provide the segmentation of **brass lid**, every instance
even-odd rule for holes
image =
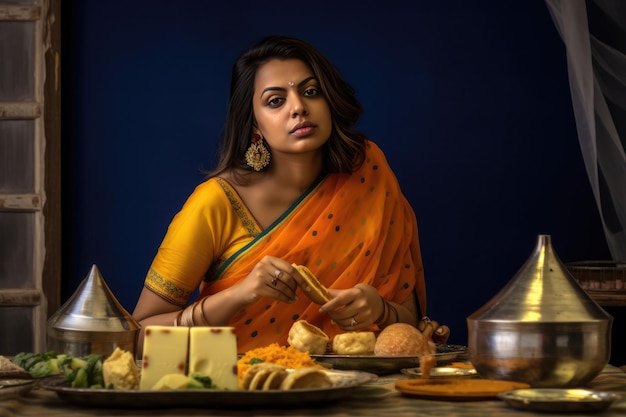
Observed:
[[[52,315],[47,324],[49,330],[54,329],[87,332],[108,332],[112,333],[127,332],[137,332],[140,326],[137,322],[122,306],[108,287],[95,263],[86,278],[82,282],[72,296]]]
[[[538,235],[536,245],[530,257],[505,287],[481,308],[467,318],[472,321],[551,323],[595,322],[612,320],[611,316],[604,311],[580,286],[553,249],[550,235]]]

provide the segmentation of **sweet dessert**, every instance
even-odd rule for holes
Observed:
[[[185,327],[158,326],[154,325],[146,327],[144,338],[143,358],[140,383],[140,389],[145,390],[153,389],[155,385],[164,375],[171,374],[177,374],[186,375],[189,332],[189,328]]]
[[[141,376],[141,372],[136,363],[132,353],[116,347],[113,353],[106,359],[102,363],[102,374],[105,388],[121,389],[128,390],[138,389]]]
[[[321,284],[317,278],[306,266],[302,265],[298,265],[294,263],[292,266],[297,270],[307,283],[308,287],[304,289],[304,294],[315,303],[321,305],[327,303],[331,298],[327,288],[322,284]]]
[[[194,327],[190,329],[188,368],[188,374],[200,374],[210,377],[217,389],[228,389],[233,390],[238,388],[237,367],[238,356],[237,353],[237,342],[233,327]]]
[[[288,344],[301,352],[308,352],[311,354],[325,354],[330,339],[326,333],[316,326],[311,324],[305,320],[297,320],[292,326],[288,334]]]
[[[374,333],[370,331],[353,331],[335,335],[332,341],[332,350],[335,354],[342,355],[370,355],[374,354],[376,341],[376,337]]]

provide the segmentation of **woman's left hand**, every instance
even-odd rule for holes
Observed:
[[[332,299],[320,308],[320,312],[326,312],[337,325],[346,331],[354,331],[364,329],[370,326],[382,315],[384,307],[382,299],[375,287],[361,283],[350,289],[341,290],[329,289]]]

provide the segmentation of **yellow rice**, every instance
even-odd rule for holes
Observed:
[[[291,346],[284,347],[279,346],[276,342],[267,346],[253,349],[245,353],[238,361],[238,376],[240,381],[248,368],[251,366],[249,362],[255,358],[264,362],[277,364],[294,369],[306,367],[313,367],[324,368],[315,362],[310,356],[308,352],[301,352]]]

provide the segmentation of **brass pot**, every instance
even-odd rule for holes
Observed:
[[[525,382],[534,387],[570,387],[583,385],[595,378],[608,363],[610,356],[612,316],[605,312],[578,284],[554,252],[549,235],[539,235],[536,246],[531,256],[504,288],[482,307],[467,318],[468,330],[468,348],[471,361],[480,376],[484,378]]]
[[[134,356],[136,349],[136,339],[140,326],[134,319],[121,305],[106,284],[96,265],[93,265],[88,276],[84,279],[75,292],[49,319],[47,325],[47,350],[79,357],[94,353],[107,356],[113,352],[116,347],[131,352]]]

